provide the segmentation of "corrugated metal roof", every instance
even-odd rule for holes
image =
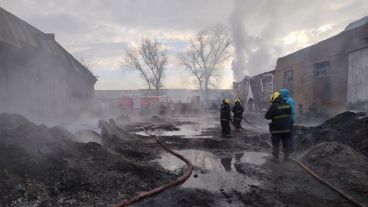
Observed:
[[[58,58],[60,58],[65,62],[69,63],[69,64],[73,70],[95,81],[97,80],[90,71],[79,63],[73,56],[69,53],[59,44],[51,38],[49,34],[46,34],[24,21],[0,7],[0,41],[5,42],[15,47],[22,48],[22,43],[30,46],[44,51]]]

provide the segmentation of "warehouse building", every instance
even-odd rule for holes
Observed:
[[[80,110],[93,95],[96,79],[91,72],[82,65],[60,45],[56,42],[54,34],[48,34],[44,33],[8,12],[0,7],[0,112],[9,112],[21,114],[30,117],[43,119],[48,118],[56,118],[72,114]]]
[[[296,111],[298,116],[304,115],[309,117],[312,116],[330,116],[339,112],[347,110],[351,110],[368,111],[368,105],[368,16],[348,25],[344,31],[332,37],[313,45],[278,59],[275,74],[275,89],[288,88],[296,103]]]
[[[273,93],[274,89],[274,71],[269,71],[252,77],[246,76],[242,81],[238,82],[233,82],[233,93],[235,97],[240,99],[243,104],[248,111],[258,111],[256,112],[264,111],[268,108],[269,104],[269,96]]]

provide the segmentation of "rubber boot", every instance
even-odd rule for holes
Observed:
[[[284,161],[286,161],[286,162],[290,160],[289,155],[285,155],[284,157]]]
[[[271,161],[275,163],[279,163],[279,157],[275,157],[275,156],[271,158]]]

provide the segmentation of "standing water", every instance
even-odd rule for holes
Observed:
[[[194,167],[193,175],[181,187],[190,188],[196,188],[208,190],[213,192],[220,191],[229,191],[234,190],[243,191],[249,189],[252,185],[255,186],[261,185],[260,181],[254,178],[245,175],[238,172],[236,164],[244,163],[248,164],[253,168],[264,164],[269,154],[261,152],[247,152],[236,154],[232,157],[219,158],[212,153],[200,150],[179,150],[178,152],[190,160]],[[180,171],[186,164],[169,153],[163,153],[160,159],[155,160],[166,169],[175,172]]]

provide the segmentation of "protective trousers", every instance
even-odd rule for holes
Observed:
[[[230,135],[230,120],[221,120],[222,134],[222,136]]]
[[[290,132],[288,136],[288,149],[290,153],[293,153],[294,151],[294,146],[293,135],[294,121],[291,121],[290,124]]]
[[[289,133],[274,133],[271,138],[273,150],[272,154],[277,160],[279,157],[280,149],[280,142],[282,142],[283,147],[283,151],[285,155],[285,158],[288,158],[289,155],[288,144]]]
[[[233,123],[235,128],[237,129],[241,129],[241,124],[242,118],[240,117],[234,117]]]

